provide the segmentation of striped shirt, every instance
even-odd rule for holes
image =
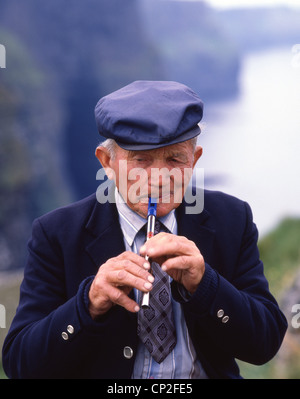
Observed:
[[[137,379],[159,378],[160,379],[185,379],[194,378],[201,379],[207,377],[198,359],[193,345],[188,332],[181,306],[179,303],[172,299],[172,303],[174,314],[174,318],[177,337],[177,343],[174,350],[170,353],[162,363],[158,364],[152,357],[141,341],[139,343],[132,378]],[[124,202],[116,190],[116,203],[119,215],[119,220],[124,237],[125,249],[139,254],[139,249],[145,240],[145,233],[140,230],[148,221],[131,210]],[[177,223],[174,210],[167,215],[159,219],[168,230],[173,234],[177,234]],[[135,300],[140,303],[141,292],[135,289]]]

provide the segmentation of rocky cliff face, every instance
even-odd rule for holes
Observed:
[[[158,54],[149,42],[141,25],[137,0],[126,1],[118,0],[88,0],[81,2],[74,0],[67,1],[55,0],[42,5],[36,0],[30,0],[23,2],[16,0],[8,1],[4,0],[1,5],[0,21],[3,28],[14,36],[24,47],[30,59],[35,62],[44,79],[44,96],[51,100],[59,111],[52,119],[50,110],[48,124],[52,137],[60,137],[60,147],[54,149],[61,154],[69,181],[73,187],[75,196],[81,197],[95,190],[95,174],[99,164],[93,159],[94,149],[99,139],[96,131],[93,112],[94,106],[100,97],[136,79],[164,79]],[[3,43],[7,46],[8,70],[10,69],[10,43]],[[44,129],[40,136],[50,135]],[[22,76],[22,64],[17,72]]]
[[[53,0],[42,5],[36,0],[24,2],[3,0],[0,5],[1,42],[6,48],[7,62],[6,69],[0,69],[0,117],[1,121],[0,140],[0,253],[0,270],[22,267],[24,263],[26,242],[30,234],[32,219],[47,211],[90,193],[96,189],[96,173],[99,164],[94,160],[94,150],[99,140],[94,120],[93,109],[98,99],[108,92],[137,78],[162,78],[158,55],[147,41],[139,21],[137,1],[126,2],[118,0],[101,1],[89,0],[82,2]]]

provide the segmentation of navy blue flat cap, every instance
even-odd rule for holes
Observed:
[[[188,87],[180,83],[167,81],[136,81],[100,99],[95,108],[95,115],[97,127],[100,135],[106,138],[114,139],[121,148],[128,150],[148,150],[183,142],[199,135],[201,131],[198,125],[203,115],[203,103],[197,94]]]

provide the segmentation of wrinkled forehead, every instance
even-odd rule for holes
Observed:
[[[139,151],[131,150],[125,150],[121,149],[124,153],[127,159],[131,159],[137,156],[147,156],[155,158],[164,158],[172,156],[182,156],[188,157],[193,155],[193,147],[189,140],[184,142],[175,144],[168,146],[150,150],[137,150]]]

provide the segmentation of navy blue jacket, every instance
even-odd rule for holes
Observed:
[[[9,378],[131,378],[137,345],[136,316],[119,306],[114,307],[97,321],[91,319],[87,310],[88,292],[91,282],[98,269],[108,258],[116,256],[125,250],[115,204],[98,204],[95,194],[83,200],[52,212],[36,220],[33,225],[32,236],[28,244],[29,254],[21,287],[20,303],[3,347],[3,367]],[[194,241],[203,255],[206,263],[205,274],[195,294],[187,301],[181,301],[189,332],[202,365],[210,378],[241,378],[234,358],[259,365],[269,361],[279,349],[287,327],[286,320],[269,290],[257,248],[257,230],[252,220],[251,210],[247,204],[233,197],[217,192],[205,191],[204,209],[200,215],[185,214],[185,202],[177,208],[178,233]],[[124,356],[124,347],[131,347],[134,355],[130,358]],[[180,300],[174,283],[171,289],[176,300]]]

